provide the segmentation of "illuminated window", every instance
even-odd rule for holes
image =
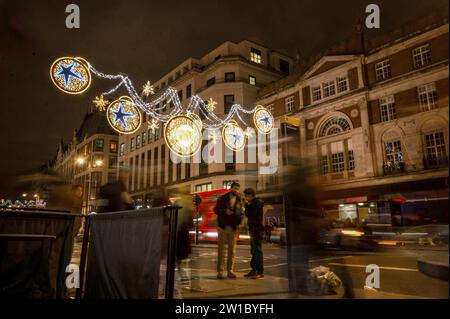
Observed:
[[[342,141],[338,141],[340,142],[335,142],[330,144],[331,152],[331,169],[333,173],[340,172],[345,170],[345,164],[344,149],[344,145]]]
[[[122,143],[120,145],[119,151],[119,155],[122,156],[124,155],[125,149],[125,145],[126,144]]]
[[[385,152],[386,162],[390,164],[402,163],[403,159],[401,143],[399,140],[394,140],[396,141],[385,142],[384,145]]]
[[[99,151],[103,151],[104,147],[104,140],[102,139],[96,139],[94,142],[94,152]]]
[[[130,145],[130,152],[134,151],[134,138],[131,138]]]
[[[351,129],[351,127],[349,123],[344,118],[336,117],[332,117],[323,124],[320,130],[319,137],[322,137],[337,134]]]
[[[118,142],[116,141],[110,141],[110,153],[117,153],[118,149]]]
[[[261,51],[254,48],[251,48],[250,56],[250,60],[253,62],[260,64],[261,64],[262,60],[262,56]]]
[[[256,85],[256,77],[249,75],[249,84],[252,85]]]
[[[143,147],[146,143],[146,134],[145,130],[142,134],[142,145]]]
[[[138,135],[136,137],[136,149],[140,148],[140,145],[141,137],[142,136]]]
[[[196,185],[196,192],[200,192],[211,191],[212,189],[212,183],[206,183],[204,184]]]

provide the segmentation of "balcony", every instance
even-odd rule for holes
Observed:
[[[400,174],[405,172],[405,163],[403,162],[394,162],[390,161],[383,164],[383,171],[384,175],[391,175]]]

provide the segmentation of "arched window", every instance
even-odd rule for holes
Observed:
[[[343,118],[339,117],[333,117],[329,119],[328,119],[322,126],[319,132],[319,137],[329,136],[331,135],[338,134],[342,132],[347,131],[351,129],[351,127],[347,120]]]

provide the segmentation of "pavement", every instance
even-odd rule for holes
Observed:
[[[375,252],[330,250],[310,259],[310,267],[324,266],[328,267],[340,277],[346,287],[350,287],[354,299],[407,299],[440,298],[448,299],[449,295],[448,286],[448,281],[431,277],[422,273],[418,268],[418,259],[443,258],[448,258],[448,247],[444,249],[407,249],[403,247],[399,249],[391,249]],[[338,299],[344,297],[344,290],[340,289],[335,295],[318,297],[304,296],[290,293],[288,288],[287,261],[286,247],[281,247],[276,244],[264,244],[265,278],[257,280],[245,278],[244,275],[249,271],[250,249],[248,245],[238,245],[236,250],[235,267],[236,279],[216,279],[216,262],[217,248],[216,244],[193,244],[193,251],[189,259],[183,262],[181,274],[177,268],[175,275],[175,298],[192,299],[202,298],[277,299]],[[366,266],[370,264],[378,265],[380,269],[380,287],[377,289],[365,287],[367,275]],[[164,298],[165,265],[162,263],[160,279],[160,298]],[[72,262],[78,264],[81,244],[76,242]]]

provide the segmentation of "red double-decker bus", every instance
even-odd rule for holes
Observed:
[[[226,189],[219,189],[210,191],[194,193],[193,196],[198,196],[201,200],[200,205],[194,205],[195,214],[194,215],[194,228],[190,232],[191,239],[195,240],[196,233],[198,230],[198,237],[199,241],[216,242],[218,237],[217,224],[217,216],[214,212],[214,208],[220,196],[230,191]],[[250,239],[246,224],[239,226],[238,233],[238,242],[245,242]]]

